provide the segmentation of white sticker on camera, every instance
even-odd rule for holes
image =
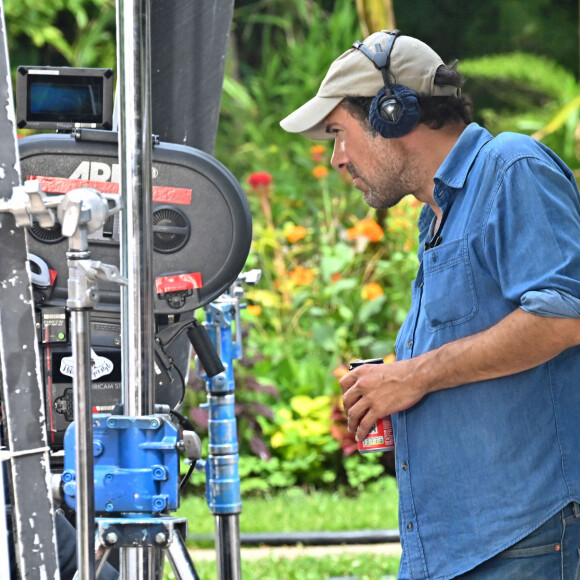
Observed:
[[[110,374],[113,370],[114,366],[111,360],[98,355],[91,349],[91,379],[96,380],[103,376]],[[75,366],[74,358],[71,356],[65,357],[61,360],[60,372],[64,375],[74,378]]]

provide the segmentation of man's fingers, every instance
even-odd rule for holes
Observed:
[[[339,382],[342,390],[343,394],[347,392],[356,382],[357,378],[355,371],[353,370],[342,377]]]
[[[359,399],[348,409],[347,414],[347,420],[348,428],[350,432],[354,433],[356,432],[362,417],[368,412],[368,404],[364,399]]]
[[[355,438],[357,442],[363,441],[367,436],[376,422],[376,418],[373,417],[370,412],[367,412],[360,422],[356,431]]]

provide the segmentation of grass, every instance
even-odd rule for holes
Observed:
[[[305,491],[299,488],[287,489],[268,497],[255,497],[243,498],[240,519],[240,532],[245,533],[333,531],[380,529],[396,529],[398,525],[397,512],[398,494],[394,478],[387,477],[368,486],[356,496],[350,496],[345,493],[337,492]],[[204,497],[195,495],[184,498],[176,515],[188,518],[190,534],[214,534],[214,521]]]
[[[389,477],[368,485],[356,496],[343,492],[306,491],[298,488],[287,489],[267,497],[253,497],[243,498],[240,519],[240,533],[342,531],[349,530],[396,529],[398,494],[395,480]],[[283,557],[278,553],[259,559],[242,557],[242,573],[244,580],[328,580],[335,579],[362,580],[395,579],[400,561],[397,556],[378,554],[374,545],[368,545],[368,552],[348,554],[348,550],[339,555]],[[214,521],[203,496],[191,495],[182,500],[181,506],[176,515],[188,518],[190,535],[214,534]],[[193,551],[194,563],[201,580],[217,580],[215,559],[195,561],[195,550],[204,547],[213,547],[213,543],[188,541],[188,545]],[[171,580],[175,578],[170,569],[166,567],[165,580]]]
[[[242,577],[246,580],[329,580],[333,578],[365,580],[377,580],[383,578],[395,579],[399,565],[399,559],[394,557],[375,555],[371,553],[352,555],[347,554],[321,557],[303,556],[292,559],[273,556],[258,560],[242,561]],[[203,561],[196,565],[196,569],[201,580],[217,580],[215,561]],[[173,580],[173,576],[170,572],[166,580]]]

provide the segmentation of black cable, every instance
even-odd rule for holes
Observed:
[[[182,385],[180,401],[179,400],[178,406],[182,404],[185,396],[186,386],[185,378],[183,374],[176,363],[172,367],[176,370]]]
[[[170,410],[170,414],[178,423],[181,429],[187,431],[191,431],[195,432],[195,428],[191,420],[180,413],[174,410]],[[189,469],[185,476],[182,479],[179,485],[179,494],[181,495],[191,476],[194,470],[197,461],[193,461],[190,465]]]
[[[193,473],[195,466],[197,462],[195,461],[191,463],[191,464],[188,471],[181,481],[179,485],[179,495],[181,495],[190,478]]]

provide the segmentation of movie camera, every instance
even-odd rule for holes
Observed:
[[[251,240],[251,219],[243,191],[229,171],[212,157],[196,149],[154,141],[152,150],[153,228],[153,264],[156,289],[154,307],[156,329],[166,339],[155,344],[156,402],[176,408],[182,400],[189,366],[189,340],[184,328],[192,322],[192,313],[225,292],[236,280],[246,260]],[[80,187],[91,187],[106,196],[112,208],[119,195],[118,133],[101,128],[112,127],[113,93],[113,75],[111,69],[81,69],[38,67],[19,67],[17,79],[18,110],[17,121],[20,127],[51,129],[59,133],[28,136],[18,140],[23,180],[37,180],[42,191],[49,197],[60,196]],[[32,272],[39,342],[41,346],[49,442],[54,449],[62,447],[64,433],[72,420],[72,378],[70,326],[66,305],[68,294],[66,241],[60,223],[44,228],[36,220],[29,232],[29,256]],[[121,399],[121,337],[118,284],[105,280],[99,284],[99,301],[91,314],[93,407],[99,412],[110,412]],[[113,213],[88,239],[92,259],[119,267],[120,213]]]

